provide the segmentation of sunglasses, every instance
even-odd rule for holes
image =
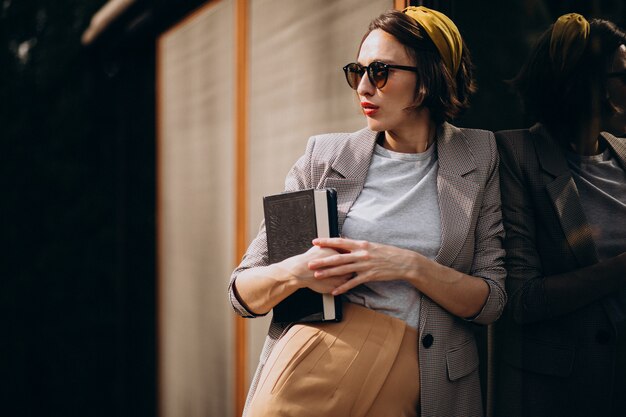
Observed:
[[[620,80],[623,84],[626,84],[626,70],[624,70],[622,71],[616,72],[612,72],[607,74],[607,77],[612,78],[619,78]]]
[[[414,67],[388,64],[378,61],[374,61],[367,66],[363,66],[357,63],[350,63],[343,67],[346,79],[350,87],[355,90],[357,89],[363,76],[366,71],[370,82],[378,89],[383,88],[387,82],[390,69],[395,69],[418,72],[418,68]]]

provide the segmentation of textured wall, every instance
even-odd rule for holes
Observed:
[[[226,297],[226,288],[234,257],[234,171],[233,38],[232,24],[234,20],[232,1],[222,0],[206,7],[166,33],[159,39],[158,66],[159,143],[158,148],[159,194],[159,331],[160,417],[232,416],[233,358],[233,314]]]

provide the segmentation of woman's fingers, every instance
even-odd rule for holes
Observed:
[[[320,293],[332,293],[336,289],[347,282],[351,278],[352,274],[346,274],[342,276],[338,276],[326,279],[320,280],[315,280],[309,283],[308,288]]]
[[[332,248],[341,252],[350,252],[357,249],[365,248],[369,242],[365,241],[349,239],[345,238],[315,238],[312,243],[316,246]]]
[[[319,270],[337,267],[353,264],[359,262],[370,260],[370,255],[368,252],[361,250],[356,250],[343,253],[338,253],[328,256],[311,260],[307,266],[312,270]],[[333,274],[340,274],[350,272],[345,269],[333,270]],[[341,251],[340,249],[332,247],[336,250]]]
[[[340,276],[345,276],[347,280],[352,280],[355,274],[368,268],[368,261],[370,257],[369,249],[371,244],[366,241],[356,240],[341,238],[317,238],[313,242],[316,247],[330,249],[334,250],[339,253],[325,257],[311,260],[308,265],[310,270],[314,271],[314,278],[320,280],[332,278]]]
[[[314,277],[317,279],[323,279],[331,277],[347,275],[348,277],[352,277],[351,276],[357,266],[353,262],[349,262],[336,266],[316,267],[312,267],[309,264],[309,268],[314,271]]]
[[[357,274],[352,274],[351,278],[344,283],[333,290],[331,294],[335,296],[342,294],[346,292],[367,281],[364,276],[360,276]]]

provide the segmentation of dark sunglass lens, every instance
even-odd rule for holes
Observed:
[[[348,83],[351,88],[356,90],[359,84],[364,71],[359,65],[355,63],[351,63],[344,67],[345,76]]]
[[[388,76],[388,70],[385,64],[380,62],[374,62],[369,65],[368,72],[370,79],[375,86],[380,89],[386,84]]]

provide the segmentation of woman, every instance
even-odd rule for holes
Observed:
[[[501,156],[501,182],[506,240],[509,304],[498,328],[499,376],[497,380],[497,416],[624,416],[626,392],[626,326],[626,143],[605,131],[624,132],[626,128],[626,34],[609,21],[593,19],[589,22],[581,15],[569,14],[560,17],[542,36],[527,62],[513,82],[523,98],[526,109],[539,123],[527,130],[498,132],[496,136]]]
[[[235,310],[244,317],[264,315],[285,297],[302,287],[345,297],[343,322],[286,326],[273,322],[249,396],[245,416],[417,416],[450,416],[479,416],[483,414],[478,372],[478,354],[471,326],[496,321],[505,304],[504,277],[497,148],[491,132],[457,128],[446,122],[467,106],[473,84],[469,54],[454,23],[440,12],[421,7],[409,7],[404,12],[390,11],[373,20],[360,45],[357,62],[343,67],[349,85],[357,92],[368,127],[352,134],[328,134],[310,138],[305,154],[296,163],[286,178],[286,190],[332,187],[338,190],[338,209],[342,238],[316,239],[308,252],[268,266],[264,227],[231,277],[230,296]],[[379,322],[363,331],[368,335],[360,352],[350,351],[352,327]],[[389,356],[394,360],[383,367],[380,362]],[[336,357],[348,358],[336,365]],[[334,345],[326,346],[331,334]],[[290,367],[306,368],[303,373]],[[285,355],[285,348],[295,356]],[[332,354],[317,349],[330,349]],[[382,342],[373,341],[380,335]]]

